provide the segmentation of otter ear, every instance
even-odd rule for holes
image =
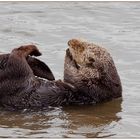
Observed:
[[[38,59],[30,56],[27,58],[27,61],[29,65],[33,71],[34,75],[36,76],[50,80],[55,80],[54,76],[51,70],[50,69],[45,63]]]

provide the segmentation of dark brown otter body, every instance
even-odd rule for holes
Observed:
[[[33,45],[30,45],[26,46],[22,46],[18,48],[13,50],[10,54],[2,55],[0,57],[1,57],[0,80],[0,105],[5,107],[8,108],[18,109],[31,108],[39,108],[51,106],[57,106],[61,105],[66,104],[70,94],[73,92],[73,87],[68,84],[64,83],[61,81],[52,81],[42,80],[34,75],[39,76],[43,78],[47,78],[52,80],[54,79],[52,74],[49,69],[49,71],[50,77],[46,76],[46,74],[41,74],[44,70],[45,64],[40,65],[44,68],[40,68],[40,66],[36,68],[33,64],[40,63],[40,61],[31,57],[31,56],[28,55],[33,55],[37,56],[41,55],[41,54],[37,48]],[[45,71],[48,72],[48,69]]]
[[[75,87],[78,91],[78,93],[73,97],[73,101],[83,104],[97,103],[110,100],[114,98],[121,97],[122,95],[122,88],[119,76],[112,58],[108,52],[103,48],[96,45],[92,43],[88,43],[88,42],[76,39],[73,39],[68,42],[69,48],[66,52],[65,63],[64,68],[65,66],[64,73],[64,81],[69,83],[75,86]]]

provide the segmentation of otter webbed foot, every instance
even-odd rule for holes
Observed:
[[[13,49],[12,52],[12,53],[16,54],[15,53],[19,55],[19,56],[23,56],[27,57],[28,55],[33,56],[33,55],[36,56],[40,56],[41,54],[41,53],[38,48],[34,45],[23,45],[25,46],[21,46],[18,48]]]
[[[50,80],[55,80],[55,78],[52,71],[51,70],[47,64],[46,64],[42,61],[36,58],[29,56],[28,58],[27,56],[27,61],[29,65],[33,71],[34,75],[36,76]]]

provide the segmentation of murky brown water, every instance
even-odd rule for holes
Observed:
[[[118,99],[107,103],[99,104],[95,106],[72,106],[63,108],[59,107],[41,111],[30,111],[24,110],[21,112],[8,112],[0,109],[0,138],[4,137],[13,138],[23,137],[30,138],[64,138],[68,137],[73,138],[100,137],[123,138],[140,138],[140,84],[140,37],[140,2],[0,2],[0,43],[1,41],[0,50],[2,52],[8,52],[13,48],[25,44],[34,43],[38,45],[43,54],[40,58],[46,62],[51,68],[57,79],[63,79],[63,69],[65,50],[67,47],[67,41],[72,38],[77,37],[81,37],[106,47],[113,57],[122,81],[123,87],[123,99]]]
[[[59,138],[64,137],[62,138],[78,137],[76,138],[87,137],[89,138],[94,137],[107,137],[115,135],[115,134],[110,132],[110,129],[116,125],[121,118],[120,117],[118,113],[119,112],[121,111],[121,99],[117,100],[95,106],[72,106],[61,108],[50,108],[49,110],[43,111],[29,111],[25,110],[21,112],[11,112],[1,111],[0,120],[0,124],[2,128],[0,128],[0,133],[1,137],[12,137],[10,138],[19,137],[24,137],[39,138],[48,137]]]

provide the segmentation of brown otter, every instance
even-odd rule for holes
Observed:
[[[51,106],[57,106],[69,104],[88,104],[101,102],[113,99],[114,98],[121,97],[122,91],[121,83],[115,66],[112,58],[108,52],[104,49],[98,46],[88,42],[82,41],[75,39],[73,39],[68,42],[69,48],[66,52],[64,76],[64,83],[60,80],[56,81],[49,81],[43,80],[34,76],[40,74],[40,72],[34,70],[33,65],[30,64],[29,60],[32,55],[37,56],[42,55],[39,51],[36,46],[32,45],[22,46],[13,50],[12,51],[7,58],[7,61],[2,63],[0,71],[0,105],[6,107],[17,109],[32,108],[39,108]],[[40,77],[44,77],[42,73]]]
[[[0,105],[7,108],[17,109],[32,108],[39,108],[51,106],[57,106],[65,104],[67,104],[67,99],[69,99],[69,95],[75,91],[74,87],[69,84],[65,83],[60,80],[56,81],[49,81],[41,79],[35,76],[33,71],[31,68],[35,69],[30,65],[29,56],[33,56],[31,55],[38,56],[42,54],[39,51],[36,46],[32,45],[28,45],[26,46],[22,46],[18,48],[13,49],[9,56],[4,56],[7,57],[7,62],[1,61],[3,65],[1,65],[2,67],[0,70]]]
[[[64,73],[64,82],[67,82],[75,86],[75,87],[78,91],[78,94],[73,98],[73,102],[78,102],[82,104],[98,103],[122,96],[122,88],[120,79],[118,74],[113,60],[110,54],[108,53],[106,49],[92,43],[78,39],[73,39],[69,41],[68,42],[69,47],[66,51],[65,63],[64,68],[65,66]]]

